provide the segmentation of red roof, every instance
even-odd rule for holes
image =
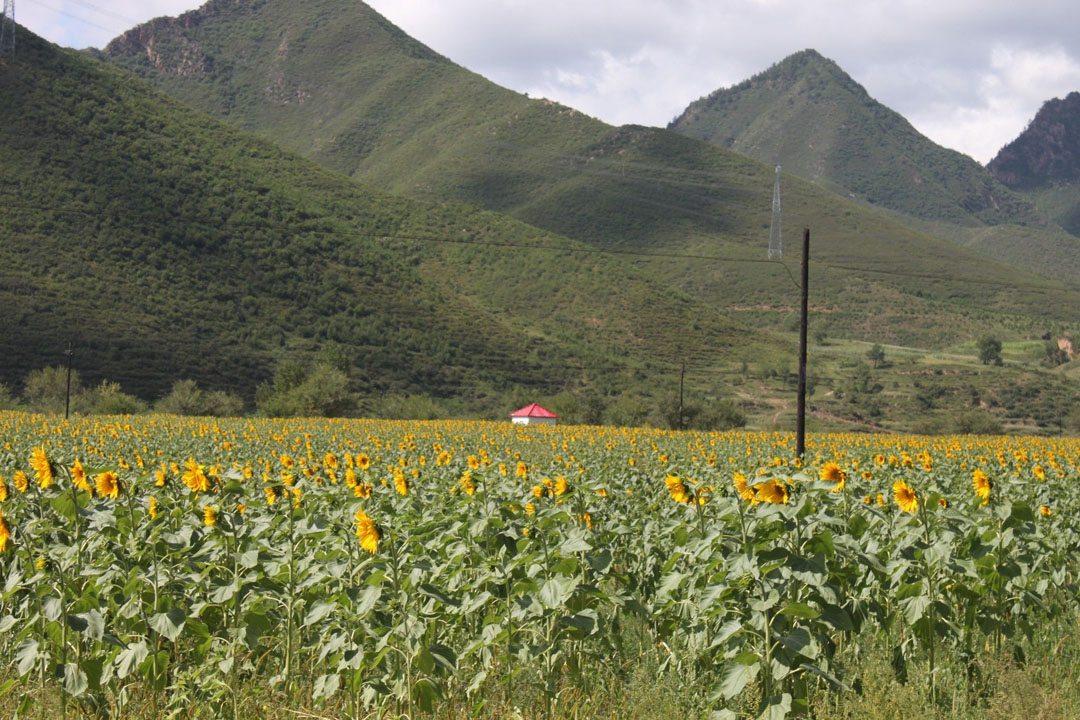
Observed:
[[[546,418],[558,418],[557,415],[546,409],[536,403],[533,403],[522,408],[511,414],[511,417],[523,417]]]

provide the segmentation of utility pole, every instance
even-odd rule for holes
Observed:
[[[71,342],[69,341],[67,348],[64,353],[67,359],[67,374],[66,385],[65,408],[65,420],[69,419],[71,386],[72,361],[73,351]]]
[[[802,267],[801,276],[801,309],[799,359],[797,418],[797,443],[796,454],[801,459],[805,451],[806,375],[807,351],[808,305],[808,269],[810,232],[808,228],[804,228],[803,233]]]

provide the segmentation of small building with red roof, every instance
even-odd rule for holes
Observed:
[[[536,403],[532,403],[510,414],[512,423],[525,425],[540,424],[555,425],[558,419],[557,415]]]

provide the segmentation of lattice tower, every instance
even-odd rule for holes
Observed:
[[[3,15],[0,19],[0,56],[7,55],[14,59],[15,47],[15,0],[4,0]]]
[[[778,258],[782,257],[782,234],[780,180],[781,166],[777,165],[774,185],[768,254],[768,259]]]

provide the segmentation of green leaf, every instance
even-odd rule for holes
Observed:
[[[457,671],[457,657],[454,651],[447,646],[435,643],[428,646],[428,650],[435,663],[449,672],[453,673]]]
[[[186,620],[186,615],[182,609],[178,608],[174,608],[164,613],[158,613],[150,617],[150,624],[151,628],[170,641],[175,641],[181,633],[184,627]]]
[[[930,607],[931,599],[924,595],[919,595],[906,598],[900,601],[899,604],[903,611],[906,619],[909,624],[914,624],[924,616],[926,610]]]
[[[435,704],[441,695],[441,690],[438,684],[430,678],[425,678],[420,679],[414,683],[412,690],[413,699],[424,712],[432,712]]]
[[[271,629],[271,623],[264,614],[249,611],[244,616],[244,640],[245,644],[249,649],[254,650],[257,645],[259,640],[267,631]]]
[[[15,656],[17,663],[17,671],[20,676],[24,676],[33,670],[40,656],[39,648],[39,644],[37,640],[28,639],[21,644],[16,651]]]
[[[123,679],[129,675],[146,659],[149,654],[148,648],[144,640],[139,642],[130,644],[123,650],[119,654],[116,659],[116,673],[118,678]]]
[[[105,625],[104,618],[98,610],[91,610],[86,612],[68,616],[69,625],[74,629],[79,632],[94,640],[102,640],[104,635],[104,629]]]
[[[803,603],[791,603],[781,610],[781,613],[793,617],[808,619],[815,619],[819,617],[821,613],[813,607]]]
[[[759,672],[760,665],[757,661],[751,664],[734,663],[729,664],[716,690],[725,700],[729,700],[740,694],[749,682],[753,680]]]
[[[849,632],[854,631],[854,625],[848,613],[842,608],[835,605],[828,604],[824,604],[821,611],[820,620],[828,624],[837,630],[844,632]]]
[[[73,697],[77,697],[87,690],[88,686],[88,682],[86,674],[75,663],[70,663],[64,666],[64,675],[63,688],[66,693]]]
[[[785,693],[780,696],[774,696],[766,699],[766,706],[762,712],[758,717],[758,720],[784,720],[791,710],[792,704],[792,695]]]
[[[810,659],[816,658],[818,649],[817,646],[809,632],[804,628],[795,628],[790,633],[778,637],[778,641],[786,647],[796,653]]]
[[[713,637],[712,647],[716,647],[724,643],[731,637],[742,630],[745,624],[740,620],[731,620],[724,624]]]
[[[582,638],[594,634],[599,626],[599,619],[595,610],[587,609],[579,613],[566,617],[562,618],[560,622],[565,626],[572,628],[574,637]]]
[[[305,617],[303,621],[302,626],[306,627],[318,622],[328,616],[334,611],[335,607],[334,603],[320,602],[315,604]]]
[[[63,612],[63,604],[61,598],[54,596],[47,596],[42,603],[43,612],[46,618],[51,621],[55,621],[60,618]]]
[[[546,581],[541,588],[538,595],[541,602],[545,607],[553,609],[562,608],[572,595],[578,583],[575,578],[560,576],[554,576]]]
[[[312,699],[316,701],[324,700],[329,698],[336,694],[340,685],[340,676],[335,673],[320,676],[315,680],[312,691]]]
[[[831,674],[813,664],[805,663],[801,663],[800,667],[819,676],[836,688],[850,692],[851,688],[847,685]]]
[[[421,593],[427,596],[438,600],[447,606],[456,608],[460,606],[460,602],[439,588],[429,583],[425,583],[418,586],[417,590]]]

